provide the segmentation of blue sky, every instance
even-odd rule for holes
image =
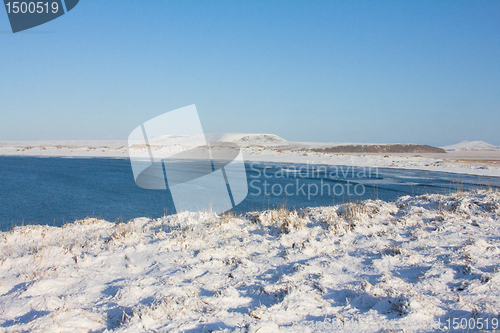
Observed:
[[[483,140],[500,146],[500,1],[180,1],[82,0],[71,12],[51,22],[24,32],[12,35],[5,10],[0,9],[0,140],[97,139],[125,139],[136,126],[162,113],[196,103],[205,132],[252,132],[273,133],[293,141],[358,142],[400,142],[444,145],[466,140]]]

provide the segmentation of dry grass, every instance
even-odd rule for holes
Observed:
[[[285,206],[281,206],[280,208],[259,213],[257,220],[261,222],[263,227],[270,226],[276,226],[280,228],[280,232],[287,234],[297,230],[301,229],[307,224],[308,220],[303,214],[299,214],[298,210],[290,210]]]
[[[338,216],[345,219],[348,224],[346,231],[353,231],[356,224],[356,220],[360,217],[367,214],[367,210],[365,208],[364,204],[357,202],[351,202],[341,206],[338,211]]]

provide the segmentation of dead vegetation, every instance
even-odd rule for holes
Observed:
[[[260,222],[264,228],[267,226],[275,226],[279,228],[281,233],[287,234],[301,229],[308,223],[308,218],[304,214],[300,213],[296,210],[289,210],[285,205],[277,209],[265,211],[258,214],[255,218],[255,220]]]

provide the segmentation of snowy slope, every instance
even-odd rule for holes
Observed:
[[[441,147],[447,151],[483,151],[500,150],[500,146],[495,146],[491,144],[487,143],[483,141],[462,141],[462,142],[455,144],[447,146]]]
[[[288,141],[276,135],[272,134],[246,133],[224,133],[220,134],[206,134],[207,141],[212,142],[230,142],[238,144],[240,147],[257,146],[284,146],[288,145]]]
[[[500,308],[500,193],[483,190],[475,192],[400,198],[395,204],[372,199],[361,203],[305,209],[299,212],[280,210],[250,213],[244,216],[218,215],[208,212],[184,213],[155,220],[140,218],[125,224],[117,224],[95,219],[86,219],[62,227],[36,226],[16,227],[13,231],[0,233],[0,327],[7,332],[23,331],[42,332],[293,332],[438,332],[445,327],[447,318],[464,318],[468,323],[479,318],[498,325]]]
[[[207,133],[203,134],[190,136],[173,136],[167,135],[154,137],[149,140],[149,144],[159,146],[164,145],[169,146],[177,144],[184,146],[197,146],[199,142],[200,137],[205,137],[206,142],[210,143],[225,142],[237,143],[240,147],[259,146],[285,146],[289,143],[285,139],[273,134],[243,133]]]

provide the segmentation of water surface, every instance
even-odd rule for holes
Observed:
[[[156,218],[176,212],[169,191],[142,189],[135,184],[129,159],[96,158],[20,157],[0,156],[0,230],[6,230],[15,225],[28,224],[46,224],[59,226],[67,222],[87,217],[97,217],[112,221],[125,221],[142,216]],[[392,201],[403,195],[416,195],[426,193],[448,193],[460,188],[466,190],[489,187],[500,188],[500,177],[484,177],[436,172],[393,169],[375,169],[341,166],[321,166],[274,163],[249,163],[246,165],[249,187],[249,196],[232,210],[239,212],[264,209],[285,205],[291,208],[299,207],[329,205],[347,201],[377,198]]]

